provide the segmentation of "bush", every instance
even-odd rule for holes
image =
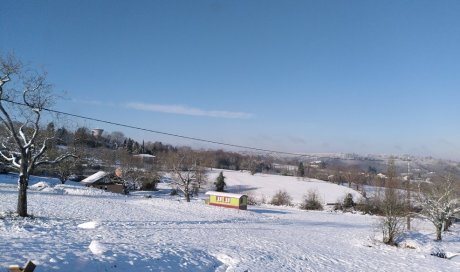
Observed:
[[[261,195],[260,198],[256,197],[253,193],[247,192],[243,193],[248,196],[248,205],[254,205],[258,206],[264,204],[266,204],[266,199],[264,195]]]
[[[151,191],[157,191],[157,185],[160,181],[160,176],[156,174],[149,173],[144,176],[140,178],[137,186],[138,186],[140,190]]]
[[[351,193],[347,193],[349,194],[346,194],[343,200],[338,200],[334,207],[334,210],[340,210],[346,212],[355,209],[356,205],[356,204],[353,199],[353,195]]]
[[[384,215],[384,213],[382,207],[382,201],[379,199],[375,197],[367,199],[355,205],[355,209],[365,214],[376,215]]]
[[[394,188],[386,188],[384,197],[381,203],[382,203],[381,207],[383,211],[383,216],[380,221],[380,227],[382,232],[383,238],[383,243],[390,245],[396,245],[396,240],[402,233],[404,229],[405,217],[406,213],[404,197]]]
[[[254,195],[255,194],[253,194],[249,192],[245,192],[244,195],[245,193],[248,197],[247,202],[248,200],[248,205],[260,205],[260,203]]]
[[[355,206],[355,202],[353,201],[353,197],[351,193],[348,193],[345,197],[343,203],[343,208],[345,209],[349,209],[354,207]]]
[[[226,187],[225,178],[225,176],[223,176],[223,172],[221,171],[218,177],[216,178],[216,182],[214,182],[214,184],[216,187],[216,191],[219,192],[223,192],[225,187]]]
[[[262,204],[266,204],[267,203],[266,196],[264,195],[262,195],[259,201],[261,205]]]
[[[315,191],[309,191],[307,195],[305,196],[304,197],[303,203],[301,205],[301,209],[308,210],[323,210],[323,207],[320,201],[320,199],[318,193]]]
[[[178,190],[174,188],[172,190],[171,188],[170,194],[171,196],[175,196],[178,195]]]
[[[140,190],[149,191],[156,191],[158,190],[157,187],[158,182],[154,180],[145,180],[147,181],[142,181]]]
[[[270,203],[270,204],[278,206],[289,206],[291,205],[292,197],[284,190],[279,190],[273,197]]]

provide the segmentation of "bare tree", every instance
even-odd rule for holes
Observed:
[[[357,190],[359,191],[359,187],[361,184],[361,188],[364,185],[365,181],[365,177],[358,165],[353,165],[344,170],[342,174],[343,178],[347,181],[349,189],[350,187],[351,189],[353,182],[355,185]]]
[[[380,224],[383,236],[383,242],[390,245],[395,245],[395,241],[404,229],[404,217],[407,213],[406,209],[406,205],[404,197],[400,194],[397,188],[398,181],[396,175],[396,169],[394,159],[391,158],[388,163],[387,172],[387,187],[385,188],[385,192],[383,200],[381,202],[381,207],[383,214]]]
[[[121,177],[123,180],[125,185],[128,190],[156,190],[157,185],[160,180],[160,176],[157,171],[156,167],[143,167],[141,162],[132,159],[132,155],[126,151],[122,151],[127,155],[124,159],[122,156],[121,162],[118,169],[121,170]],[[131,157],[130,162],[126,161],[127,156]]]
[[[76,161],[74,160],[65,160],[55,165],[57,166],[53,167],[54,174],[55,173],[63,185],[67,181],[72,174],[74,174],[74,169],[76,169]]]
[[[49,144],[46,151],[44,155],[48,158],[54,160],[54,159],[69,153],[69,150],[72,150],[71,153],[76,156],[70,156],[73,157],[59,162],[59,163],[48,165],[45,169],[50,171],[54,175],[58,177],[63,185],[72,175],[77,175],[79,171],[82,164],[82,160],[85,156],[83,149],[80,144],[73,139],[71,140],[73,141],[72,145],[60,146],[56,144],[63,141],[62,140],[57,133],[52,131],[47,128],[48,134],[46,135],[54,135],[54,139],[49,141]]]
[[[328,177],[328,180],[329,178],[331,182],[337,183],[337,185],[342,185],[345,179],[342,169],[339,167],[335,169],[333,174]]]
[[[199,159],[195,161],[195,167],[194,165],[195,171],[195,181],[192,185],[193,190],[193,194],[195,194],[195,196],[198,196],[198,194],[204,184],[205,186],[208,181],[208,177],[206,173],[206,169],[202,164],[204,163]]]
[[[123,142],[124,141],[126,137],[124,136],[123,132],[118,131],[114,131],[109,135],[110,141],[116,148],[122,146]]]
[[[174,173],[174,177],[175,181],[173,184],[177,186],[183,193],[185,197],[187,202],[191,202],[190,201],[191,196],[199,190],[203,183],[206,182],[206,174],[204,169],[201,165],[199,160],[192,150],[183,148],[176,154],[174,154],[171,162],[172,169]]]
[[[460,212],[460,198],[455,195],[454,186],[454,180],[451,176],[447,176],[438,181],[423,189],[421,185],[419,185],[419,201],[422,207],[421,215],[431,222],[432,222],[436,229],[436,240],[442,240],[442,231],[445,230],[454,214]]]
[[[404,197],[393,187],[385,188],[385,194],[383,199],[381,202],[381,207],[383,214],[380,224],[383,236],[383,242],[390,245],[395,245],[395,241],[404,229],[405,222],[404,217],[406,213]]]
[[[3,58],[0,55],[0,122],[6,134],[1,140],[0,156],[11,166],[15,168],[19,171],[19,177],[18,181],[19,185],[17,209],[18,215],[23,217],[27,216],[27,189],[30,175],[38,166],[53,164],[57,163],[69,157],[74,157],[73,154],[67,153],[53,159],[49,159],[45,154],[49,144],[54,139],[54,135],[47,135],[45,131],[40,129],[43,110],[52,104],[54,96],[51,91],[52,87],[46,80],[46,73],[39,74],[26,69],[15,57],[10,55]],[[21,104],[13,104],[4,100],[12,101],[20,97]]]

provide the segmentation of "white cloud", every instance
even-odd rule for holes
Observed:
[[[195,108],[186,106],[178,105],[170,105],[152,104],[138,103],[136,102],[126,103],[126,107],[132,109],[147,111],[166,113],[178,114],[196,116],[203,116],[219,118],[244,119],[251,118],[253,115],[249,113],[242,112],[220,111],[212,111]]]
[[[102,105],[103,103],[99,101],[93,100],[76,99],[71,99],[72,102],[77,103],[85,104],[96,105]]]
[[[90,105],[99,106],[117,106],[114,103],[110,102],[103,102],[95,100],[76,99],[75,99],[71,99],[72,102],[77,103]]]

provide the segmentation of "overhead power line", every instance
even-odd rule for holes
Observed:
[[[46,108],[42,108],[42,110],[50,112],[64,115],[82,119],[89,120],[112,125],[153,133],[163,135],[179,138],[191,140],[201,142],[214,144],[224,146],[244,149],[264,152],[280,154],[286,155],[307,157],[311,157],[311,155],[296,153],[280,151],[254,147],[249,146],[239,145],[228,143],[205,139],[176,134],[172,133],[159,131],[125,124],[100,119],[91,117],[74,114],[57,110]],[[7,99],[0,99],[1,100],[9,103],[18,105],[23,106],[29,106],[24,103],[14,101]]]

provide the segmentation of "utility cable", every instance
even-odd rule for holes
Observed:
[[[191,140],[201,142],[210,143],[223,146],[238,148],[263,152],[281,154],[286,155],[306,157],[313,157],[310,155],[304,154],[273,150],[241,145],[239,145],[228,143],[205,139],[193,137],[177,134],[149,129],[115,122],[100,119],[96,118],[79,115],[61,111],[47,108],[43,107],[41,110],[73,117],[82,119],[89,120],[112,125],[138,130],[163,135],[179,138]],[[13,104],[30,107],[24,103],[13,101],[8,99],[0,98],[0,100]]]

